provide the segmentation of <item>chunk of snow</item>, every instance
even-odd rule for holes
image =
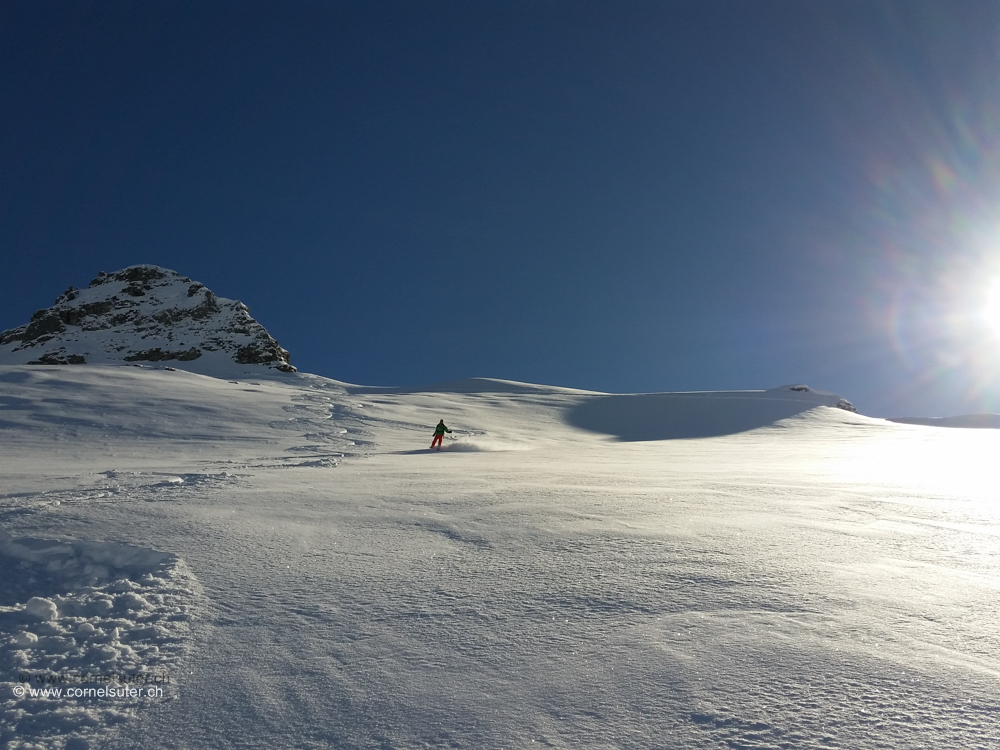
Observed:
[[[38,636],[33,633],[26,631],[22,631],[16,635],[14,640],[15,644],[21,647],[32,647],[38,643]]]
[[[25,606],[25,610],[39,619],[44,620],[55,620],[58,616],[58,609],[55,603],[50,599],[42,597],[32,597],[27,602]]]

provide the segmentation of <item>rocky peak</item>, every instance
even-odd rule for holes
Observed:
[[[203,285],[171,270],[149,265],[137,265],[110,274],[102,272],[85,289],[69,288],[50,307],[38,310],[27,324],[0,333],[0,364],[57,364],[169,362],[183,368],[208,374],[241,366],[259,366],[292,373],[288,352],[252,317],[244,303],[218,297]]]

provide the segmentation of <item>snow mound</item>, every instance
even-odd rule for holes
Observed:
[[[818,407],[835,407],[852,412],[856,411],[849,401],[838,395],[815,390],[803,385],[791,385],[760,391],[663,393],[595,396],[582,401],[568,411],[566,419],[570,425],[590,431],[612,435],[623,441],[643,441],[711,437],[740,433],[767,426]]]
[[[38,310],[27,324],[0,333],[0,364],[109,364],[153,362],[215,376],[251,366],[293,373],[288,354],[250,314],[244,303],[218,297],[203,285],[173,271],[150,265],[138,265],[110,274],[100,273],[86,289],[69,288],[48,308]]]
[[[175,668],[186,649],[199,586],[185,564],[174,555],[121,544],[11,537],[0,532],[0,671],[7,682],[0,696],[0,744],[7,748],[54,747],[88,747],[98,741],[97,730],[129,720],[138,706],[170,697],[176,679]]]

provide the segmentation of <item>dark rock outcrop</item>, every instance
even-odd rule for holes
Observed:
[[[48,365],[58,365],[81,364],[85,364],[86,360],[83,356],[75,354],[67,355],[62,355],[55,353],[48,353],[35,360],[27,362],[27,364]]]
[[[198,348],[194,347],[184,351],[164,351],[158,347],[157,348],[141,351],[124,357],[124,360],[129,362],[142,361],[146,361],[157,362],[167,360],[192,361],[200,357],[202,353]]]
[[[67,364],[128,362],[197,362],[199,371],[210,371],[226,365],[264,367],[285,372],[294,372],[288,353],[252,316],[242,302],[220,298],[203,285],[168,269],[142,264],[111,273],[99,272],[86,289],[68,288],[51,307],[37,311],[26,325],[0,332],[0,363]]]

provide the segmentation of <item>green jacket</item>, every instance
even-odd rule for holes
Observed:
[[[451,434],[451,430],[446,427],[442,420],[435,428],[434,435],[442,435],[446,432]]]

